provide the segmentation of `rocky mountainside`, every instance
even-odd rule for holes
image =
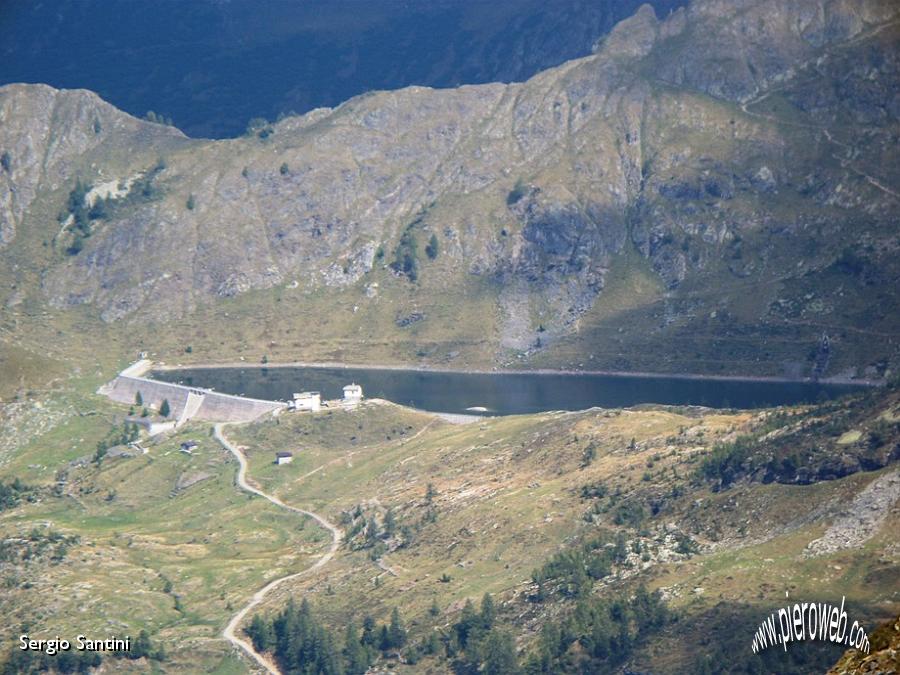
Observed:
[[[900,666],[900,616],[878,627],[871,635],[871,653],[867,655],[859,653],[855,650],[849,650],[832,669],[828,671],[828,675],[855,675],[865,673],[872,675],[888,675],[896,672]]]
[[[399,314],[411,308],[435,343],[433,359],[453,362],[452,344],[480,331],[482,360],[605,368],[762,374],[882,376],[898,362],[898,201],[900,170],[897,160],[900,7],[880,0],[728,1],[698,0],[661,21],[647,5],[598,43],[595,54],[540,73],[523,84],[488,84],[440,91],[418,87],[359,96],[338,107],[287,118],[235,140],[194,141],[170,127],[132,119],[88,92],[18,84],[0,88],[0,276],[5,282],[0,298],[10,312],[40,305],[58,311],[81,306],[116,330],[136,322],[177,320],[227,299],[271,289],[290,291],[295,312],[319,311],[328,295],[352,299],[342,329],[349,333],[377,323],[385,342],[407,334]],[[468,323],[472,283],[487,310]]]

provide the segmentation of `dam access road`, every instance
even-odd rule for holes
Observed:
[[[312,573],[326,565],[335,555],[343,539],[342,530],[317,513],[286,504],[277,497],[264,492],[250,483],[247,477],[247,460],[240,448],[232,443],[225,437],[223,430],[229,423],[216,423],[214,427],[214,437],[223,447],[234,455],[239,464],[236,480],[237,485],[245,491],[260,496],[279,507],[313,519],[322,527],[328,530],[333,537],[329,549],[316,560],[312,565],[301,571],[275,579],[256,592],[248,603],[241,608],[230,620],[223,632],[224,638],[243,651],[271,675],[282,675],[277,664],[256,650],[250,641],[240,636],[238,632],[242,621],[251,610],[263,601],[267,594],[284,583],[302,576]]]

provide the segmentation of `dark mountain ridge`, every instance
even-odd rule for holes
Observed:
[[[0,84],[19,82],[45,83],[60,88],[89,88],[118,107],[139,117],[151,110],[168,118],[193,137],[228,137],[240,135],[251,118],[264,117],[273,120],[282,113],[301,114],[318,107],[331,107],[365,91],[397,89],[409,85],[444,87],[498,81],[522,81],[544,69],[590,53],[593,42],[642,5],[640,0],[613,1],[557,0],[551,3],[534,0],[365,2],[361,0],[299,1],[256,0],[144,3],[116,0],[58,0],[40,3],[5,1],[0,10]],[[684,3],[680,0],[655,0],[652,4],[661,16]]]

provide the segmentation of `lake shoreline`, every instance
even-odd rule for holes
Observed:
[[[153,363],[152,371],[171,371],[206,369],[255,369],[315,368],[426,372],[457,374],[503,375],[537,375],[596,376],[651,379],[658,378],[700,381],[761,382],[788,384],[807,384],[844,385],[860,387],[880,387],[887,383],[883,380],[857,379],[839,377],[816,380],[811,378],[798,379],[773,376],[725,375],[696,374],[692,373],[679,374],[637,371],[626,371],[551,369],[514,370],[506,369],[469,369],[415,366],[409,365],[341,363],[335,362],[309,362],[251,363],[244,361],[217,363],[181,364],[172,365]]]

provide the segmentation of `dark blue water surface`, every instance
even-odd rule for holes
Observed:
[[[644,377],[621,375],[519,373],[488,374],[430,371],[319,367],[201,368],[153,372],[152,376],[156,379],[262,399],[289,400],[294,392],[320,391],[324,399],[341,398],[343,386],[352,382],[362,385],[365,397],[383,398],[397,403],[435,412],[470,413],[473,407],[486,408],[486,414],[519,414],[555,410],[578,410],[593,407],[625,407],[645,403],[707,406],[717,408],[753,408],[815,402],[859,390],[859,386],[800,382],[780,382],[733,380],[707,380],[673,377]]]

